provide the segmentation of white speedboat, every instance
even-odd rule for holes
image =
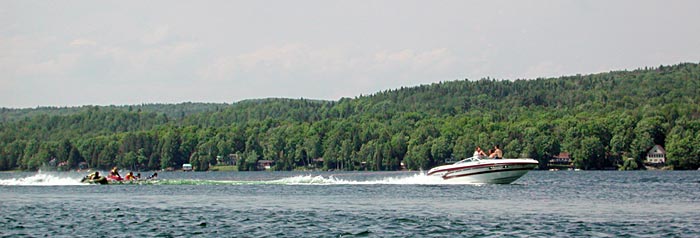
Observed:
[[[471,157],[452,164],[440,166],[433,168],[428,171],[427,175],[432,176],[439,176],[446,180],[457,182],[472,183],[501,184],[509,184],[521,177],[538,165],[538,161],[531,159],[481,159],[477,157]]]

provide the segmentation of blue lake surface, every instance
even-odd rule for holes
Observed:
[[[8,172],[0,173],[0,237],[86,237],[350,237],[552,237],[621,237],[700,237],[700,171],[532,171],[511,185],[497,185],[446,184],[417,172],[162,172],[158,181],[141,184],[109,185],[83,185],[78,182],[85,173],[38,173]]]

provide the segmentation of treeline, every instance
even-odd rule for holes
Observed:
[[[198,170],[205,170],[222,159],[234,154],[241,170],[255,170],[258,160],[273,160],[275,170],[290,170],[315,166],[322,160],[322,169],[363,170],[398,170],[403,165],[410,169],[427,169],[451,158],[469,157],[477,145],[487,149],[499,144],[507,157],[530,157],[541,161],[540,166],[545,167],[549,159],[563,151],[569,152],[576,167],[586,169],[640,169],[649,148],[656,144],[663,145],[668,153],[668,165],[676,169],[698,169],[700,163],[700,64],[685,64],[606,73],[531,80],[504,81],[491,79],[452,81],[386,91],[367,96],[330,101],[299,99],[273,99],[249,100],[231,104],[203,104],[191,103],[170,105],[86,107],[57,109],[0,109],[3,120],[0,124],[0,170],[16,169],[35,170],[53,160],[67,168],[76,168],[82,161],[90,167],[105,169],[115,165],[136,170],[150,170],[179,167],[184,163],[193,163]]]
[[[186,102],[177,104],[153,104],[127,105],[115,106],[117,105],[103,106],[99,108],[110,110],[112,109],[129,112],[140,111],[152,112],[165,115],[170,118],[178,118],[182,119],[187,116],[204,112],[220,110],[231,105],[230,104],[220,103],[198,103]],[[18,109],[10,108],[0,108],[0,122],[11,122],[30,117],[49,115],[57,116],[61,115],[65,116],[72,115],[93,109],[96,106],[82,106],[80,107],[43,107]]]

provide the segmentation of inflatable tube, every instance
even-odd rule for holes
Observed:
[[[84,177],[81,181],[82,183],[97,184],[107,184],[108,182],[106,177],[100,177],[96,179],[89,179],[88,177]]]
[[[113,181],[123,181],[124,179],[122,177],[113,175],[111,175],[107,177],[108,180]]]

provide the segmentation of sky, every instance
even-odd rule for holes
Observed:
[[[477,80],[487,77],[503,80],[529,79],[604,72],[700,61],[700,1],[626,1],[622,0],[590,1],[468,1],[355,0],[349,1],[316,0],[186,1],[175,0],[123,1],[76,1],[0,0],[0,107],[23,108],[42,106],[125,105],[148,103],[208,102],[229,103],[247,99],[270,98],[299,98],[333,100],[371,94],[386,90],[454,80]]]

